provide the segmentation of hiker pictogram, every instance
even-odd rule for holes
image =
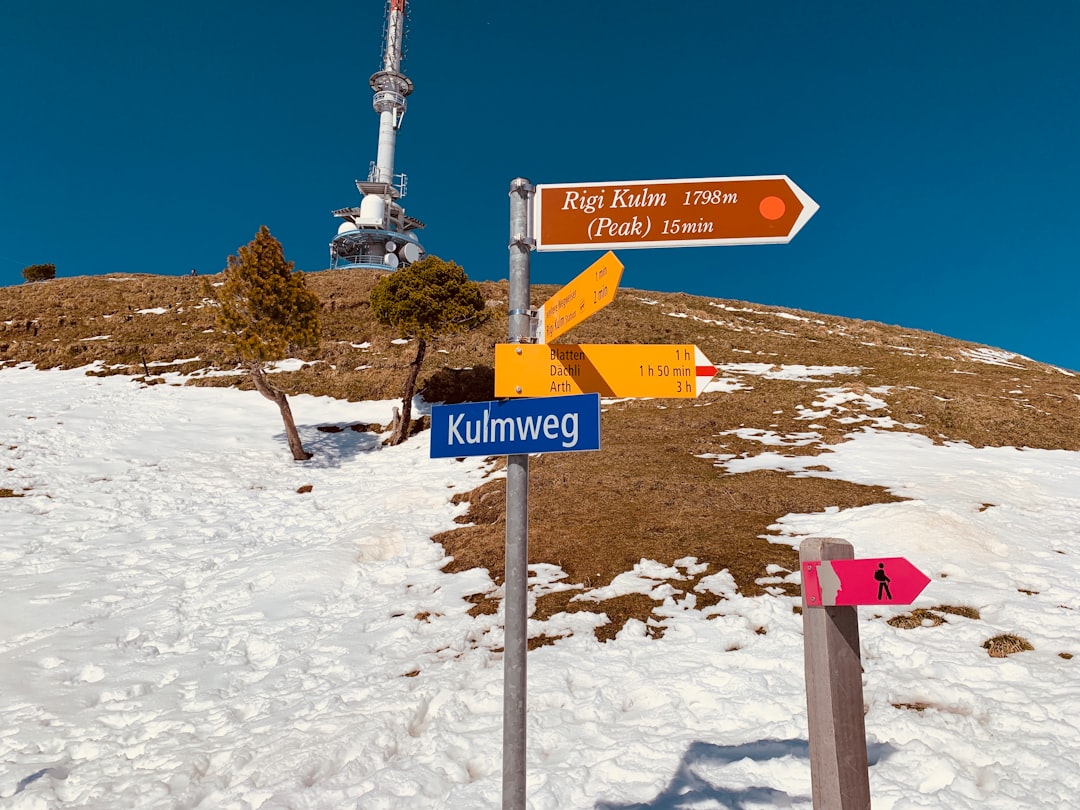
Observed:
[[[874,577],[878,584],[877,600],[882,601],[884,592],[884,597],[890,600],[893,598],[888,583],[892,581],[887,575],[884,568],[884,563],[879,563],[878,568],[874,573]]]

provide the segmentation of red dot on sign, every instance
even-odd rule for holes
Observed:
[[[786,204],[781,198],[774,196],[770,196],[761,200],[759,207],[759,211],[764,218],[770,220],[776,220],[782,217],[786,211]]]

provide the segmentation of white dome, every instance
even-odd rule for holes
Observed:
[[[338,234],[342,234],[350,231],[354,231],[358,229],[356,225],[352,222],[347,220],[342,222],[337,231]]]
[[[385,219],[385,203],[382,198],[373,194],[365,196],[361,201],[360,212],[358,219],[359,223],[366,226],[382,227]]]

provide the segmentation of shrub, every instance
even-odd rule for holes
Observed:
[[[388,443],[392,445],[400,444],[410,435],[411,417],[411,402],[416,386],[416,381],[425,356],[427,341],[445,334],[464,332],[482,322],[486,314],[484,299],[478,284],[469,280],[463,269],[454,263],[429,255],[419,261],[380,279],[372,290],[370,300],[372,312],[380,323],[397,329],[402,338],[416,338],[417,348],[404,388],[400,415],[395,415],[395,426]]]
[[[23,278],[27,282],[35,282],[54,279],[56,275],[56,268],[55,264],[47,263],[36,264],[25,267],[22,271]]]

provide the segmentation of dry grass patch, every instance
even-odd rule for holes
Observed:
[[[1034,648],[1027,640],[1022,637],[1010,634],[1002,634],[986,640],[981,646],[988,651],[990,657],[1002,658],[1015,653],[1034,650]]]
[[[980,612],[975,608],[964,606],[941,605],[930,609],[942,613],[959,616],[965,618],[976,620],[981,618]]]
[[[565,582],[589,591],[608,584],[646,558],[667,565],[688,556],[708,566],[702,573],[666,582],[678,592],[692,592],[702,577],[728,569],[742,594],[756,595],[768,592],[757,580],[767,577],[766,566],[775,563],[788,570],[798,570],[798,553],[792,546],[768,541],[769,526],[786,513],[821,511],[830,506],[845,508],[901,500],[883,489],[827,479],[799,477],[771,470],[727,476],[686,450],[698,435],[709,432],[717,411],[710,408],[673,407],[661,411],[653,401],[620,403],[603,414],[602,432],[604,449],[596,453],[551,454],[530,460],[529,529],[529,564],[554,563],[567,574]],[[489,481],[466,496],[471,510],[459,520],[473,524],[435,536],[453,558],[446,571],[486,568],[497,584],[503,580],[505,531],[505,480]],[[606,613],[612,622],[602,633],[617,633],[630,617],[646,622],[657,603],[650,598],[570,602],[573,594],[564,591],[539,597],[534,618],[543,620],[562,611],[589,610]],[[722,597],[709,593],[695,593],[699,609],[715,604]]]
[[[981,618],[979,611],[974,608],[963,606],[941,605],[926,609],[916,609],[907,614],[895,616],[887,620],[888,625],[901,629],[910,629],[926,626],[938,626],[948,622],[941,614],[953,615],[976,620]]]
[[[913,629],[918,627],[931,626],[939,626],[947,621],[938,614],[926,609],[915,609],[909,613],[892,617],[886,621],[890,626],[902,629]]]
[[[974,362],[965,353],[982,347],[940,336],[881,324],[726,300],[624,289],[611,305],[576,327],[566,341],[618,343],[694,343],[715,363],[859,367],[860,373],[796,383],[737,373],[748,390],[702,396],[695,404],[718,408],[722,424],[715,433],[743,426],[785,434],[808,430],[807,421],[796,419],[796,406],[810,407],[822,388],[846,387],[857,392],[888,386],[888,411],[866,411],[872,417],[890,415],[901,423],[918,423],[930,438],[964,441],[977,445],[1080,449],[1080,380],[1049,366],[1014,357],[1015,368]],[[31,362],[41,368],[82,366],[97,360],[107,372],[155,378],[164,372],[233,368],[236,360],[223,349],[213,331],[217,308],[208,298],[221,276],[114,275],[73,278],[0,288],[0,364]],[[311,365],[279,377],[289,394],[325,395],[350,401],[399,397],[414,347],[395,343],[396,333],[374,321],[368,298],[382,271],[330,270],[306,274],[307,285],[321,299],[322,344],[319,351],[300,358]],[[490,388],[493,347],[507,336],[506,281],[480,283],[491,316],[478,330],[434,341],[419,378],[441,396],[463,388],[476,396]],[[825,418],[823,441],[836,442],[855,427]],[[192,384],[220,386],[250,385],[239,377],[192,380]],[[724,439],[734,453],[760,452],[761,445]],[[551,285],[537,285],[531,293],[537,306],[557,289]],[[789,446],[781,451],[791,454],[814,451]],[[472,379],[451,378],[476,368]],[[856,403],[848,416],[861,413]]]
[[[910,703],[893,703],[891,704],[894,708],[919,712],[923,712],[927,709],[932,707],[932,704],[921,702],[914,702]]]

